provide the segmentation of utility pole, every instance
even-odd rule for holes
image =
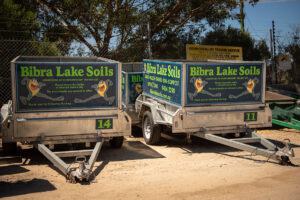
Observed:
[[[276,44],[275,29],[275,25],[274,20],[272,20],[273,38],[272,36],[273,40],[273,53],[274,51],[273,56],[274,67],[275,75],[275,83],[277,83],[277,69],[276,54]]]
[[[276,79],[275,71],[274,58],[273,43],[272,29],[270,29],[270,40],[271,56],[271,61],[272,59],[271,66],[271,72],[272,80],[272,84],[275,84],[276,82],[275,78]]]
[[[148,47],[149,55],[149,59],[152,59],[152,55],[151,44],[151,31],[150,22],[147,23],[148,35]]]
[[[244,21],[245,17],[244,10],[244,0],[240,0],[240,20],[239,18],[241,28],[241,32],[244,33]]]

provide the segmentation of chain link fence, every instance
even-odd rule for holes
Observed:
[[[96,57],[85,45],[77,42],[66,43],[62,42],[45,42],[37,41],[15,40],[6,40],[0,39],[0,106],[12,99],[11,94],[12,94],[11,85],[11,79],[10,62],[18,56],[59,56],[82,57]],[[137,48],[128,48],[125,50],[118,51],[114,50],[104,51],[97,54],[97,57],[103,57],[123,62],[127,62],[142,61],[143,58],[148,58],[148,54],[146,50],[147,44],[145,43],[137,46]]]
[[[36,41],[0,39],[0,106],[12,99],[10,64],[11,61],[18,56],[60,56],[83,57],[95,57],[94,53],[89,50],[84,44],[77,42],[48,42]],[[113,49],[106,51],[98,51],[96,57],[103,57],[123,62],[141,62],[143,59],[148,58],[148,54],[147,41],[132,45],[132,47],[128,44],[125,49],[117,50],[119,49]],[[164,47],[161,51],[154,49],[155,54],[152,57],[159,58],[171,58],[184,59],[185,51],[185,46],[183,45],[179,48],[172,48],[171,44],[156,44],[156,46]],[[294,62],[293,69],[277,75],[279,79],[278,83],[283,83],[282,78],[285,82],[292,83],[300,83],[299,79],[300,69]],[[271,67],[267,66],[267,82],[271,84]],[[173,49],[177,53],[172,52],[173,56],[172,56],[167,53],[172,51],[167,49]]]

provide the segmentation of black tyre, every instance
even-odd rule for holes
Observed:
[[[147,111],[144,114],[142,124],[142,130],[144,139],[146,143],[151,145],[156,144],[160,141],[161,133],[161,126],[159,125],[154,125],[154,123],[151,112]]]
[[[111,138],[109,142],[111,147],[114,148],[121,148],[124,140],[124,137],[122,136],[118,137],[113,137],[112,140]]]
[[[17,143],[15,142],[11,142],[7,143],[2,143],[3,153],[6,155],[16,155],[17,153]]]

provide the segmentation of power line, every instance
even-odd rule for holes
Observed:
[[[246,18],[253,30],[257,37],[258,37],[262,40],[265,40],[263,38],[259,36],[252,24],[248,16],[246,16]]]

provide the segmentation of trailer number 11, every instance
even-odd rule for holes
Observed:
[[[257,121],[257,112],[245,112],[244,115],[244,119],[245,123],[247,121]]]

